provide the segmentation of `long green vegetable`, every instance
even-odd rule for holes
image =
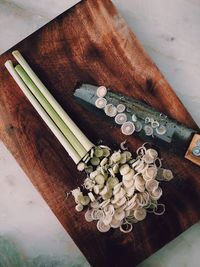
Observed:
[[[90,142],[90,141],[77,126],[64,110],[51,94],[45,86],[33,71],[28,64],[19,51],[14,51],[12,54],[18,62],[23,68],[31,79],[41,92],[47,100],[50,103],[57,113],[68,127],[81,143],[87,152],[95,145]]]
[[[74,148],[77,152],[81,158],[84,157],[87,152],[80,142],[79,141],[70,130],[51,105],[49,103],[43,95],[38,89],[37,87],[27,74],[23,68],[19,65],[18,64],[15,68],[15,69],[18,74],[35,97],[54,122],[59,129]]]
[[[33,106],[44,121],[63,146],[73,160],[76,164],[81,160],[81,158],[75,150],[57,127],[52,120],[45,111],[33,95],[29,90],[25,84],[16,71],[12,63],[12,61],[8,60],[5,64],[5,66],[15,81],[21,89]]]

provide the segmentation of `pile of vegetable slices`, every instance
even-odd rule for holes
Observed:
[[[84,171],[88,174],[83,185],[83,191],[80,187],[71,191],[77,206],[74,208],[79,212],[85,209],[85,218],[87,222],[97,221],[97,229],[101,232],[107,232],[111,228],[118,228],[125,233],[132,232],[133,224],[145,219],[148,212],[154,213],[156,215],[162,215],[165,211],[165,205],[157,202],[162,195],[162,190],[160,186],[160,181],[170,181],[173,177],[171,170],[162,168],[162,164],[157,151],[152,148],[148,148],[145,144],[137,150],[135,158],[130,151],[126,150],[113,151],[107,146],[98,146],[92,149],[77,166],[79,171]]]

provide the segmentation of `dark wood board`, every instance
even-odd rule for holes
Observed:
[[[85,222],[83,213],[76,213],[74,209],[74,201],[70,197],[67,201],[65,193],[81,184],[83,177],[77,172],[76,167],[65,151],[41,119],[5,69],[4,62],[9,59],[13,59],[11,51],[15,49],[20,50],[35,71],[72,118],[95,144],[100,138],[108,145],[118,144],[125,139],[119,129],[111,127],[108,123],[88,112],[76,103],[73,98],[73,91],[77,82],[81,82],[105,85],[115,90],[144,101],[173,118],[197,130],[197,126],[158,69],[145,52],[138,41],[121,16],[109,0],[84,0],[52,21],[5,53],[0,58],[0,137],[22,167],[64,227],[87,258],[92,266],[134,266],[140,262],[177,236],[200,219],[200,168],[192,163],[165,150],[161,151],[166,166],[173,170],[176,178],[171,182],[163,185],[164,195],[161,202],[166,203],[166,213],[162,216],[148,215],[147,219],[143,222],[136,224],[132,233],[125,235],[116,229],[104,234],[97,231],[95,224]],[[143,142],[132,135],[128,140],[129,148],[133,151]]]

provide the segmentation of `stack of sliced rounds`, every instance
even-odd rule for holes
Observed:
[[[172,171],[157,166],[157,162],[161,163],[158,152],[152,148],[147,149],[144,145],[136,150],[137,158],[133,157],[131,151],[113,151],[107,146],[101,145],[93,148],[91,152],[85,157],[83,161],[79,163],[78,168],[81,172],[84,168],[87,172],[89,167],[91,171],[85,180],[83,185],[87,193],[83,193],[80,188],[73,190],[72,194],[76,203],[75,211],[80,212],[87,207],[88,209],[85,214],[85,218],[87,222],[97,221],[97,230],[103,233],[107,232],[112,228],[118,228],[121,232],[126,233],[132,232],[133,224],[145,219],[148,212],[152,212],[156,215],[162,215],[165,210],[164,204],[157,203],[162,195],[162,189],[160,185],[160,181],[170,181],[173,177]]]

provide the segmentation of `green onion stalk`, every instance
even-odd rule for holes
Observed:
[[[21,89],[38,113],[60,142],[73,160],[77,164],[87,153],[94,145],[89,140],[72,120],[47,89],[32,70],[28,64],[19,52],[20,51],[14,51],[13,54],[17,60],[19,64],[14,68],[12,61],[8,60],[5,64],[5,66],[15,81]]]

